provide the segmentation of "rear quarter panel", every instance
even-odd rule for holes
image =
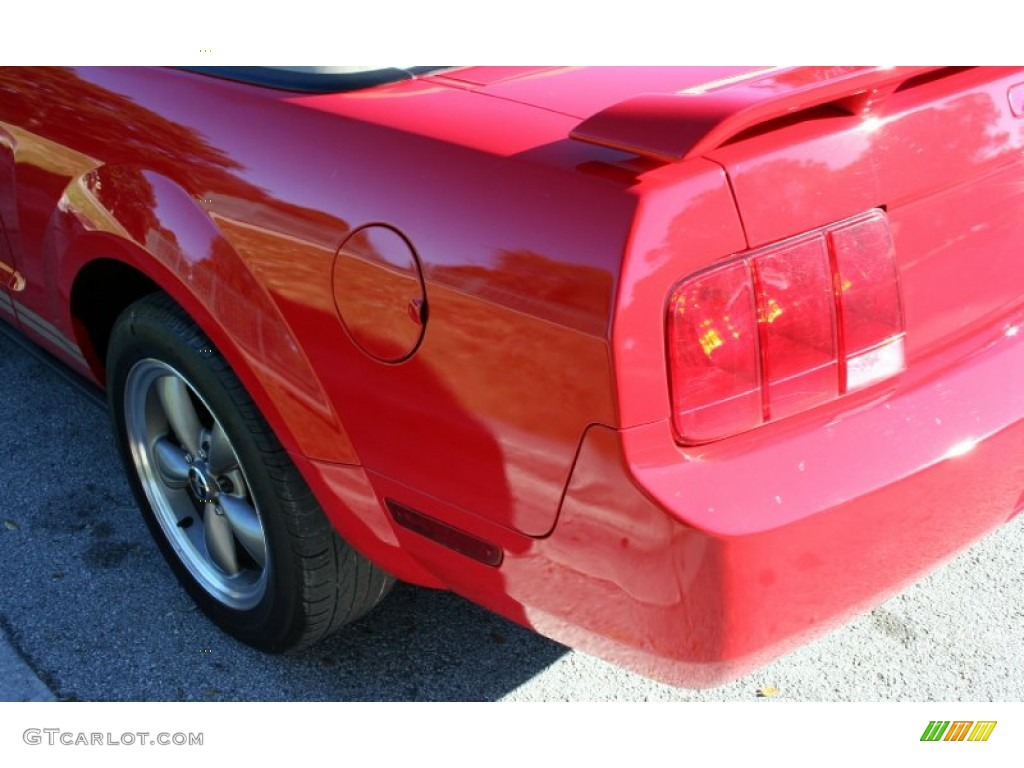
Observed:
[[[570,117],[418,81],[348,95],[295,96],[169,69],[6,70],[0,102],[0,123],[17,134],[5,170],[16,200],[8,223],[31,286],[22,299],[69,338],[78,338],[67,304],[76,274],[92,258],[122,259],[150,276],[191,312],[235,366],[288,448],[318,461],[358,464],[408,484],[473,516],[534,536],[550,531],[581,435],[589,422],[616,423],[607,336],[619,265],[634,205],[618,180],[587,172],[587,164],[610,153],[569,141]],[[366,223],[385,223],[401,231],[415,248],[426,278],[429,321],[421,349],[409,362],[394,366],[372,361],[352,344],[335,311],[331,277],[335,251],[352,230]],[[73,160],[54,168],[54,157]]]

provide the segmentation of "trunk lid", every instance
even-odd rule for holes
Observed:
[[[699,87],[766,69],[762,67],[741,66],[721,67],[468,67],[433,76],[431,80],[473,90],[486,95],[541,108],[582,119],[639,94],[667,94]]]
[[[885,209],[891,224],[903,297],[908,365],[961,340],[988,338],[1024,306],[1024,257],[1024,119],[1015,111],[1013,97],[1024,73],[1006,67],[929,71],[909,77],[873,103],[860,99],[860,107],[847,112],[833,102],[797,117],[784,115],[760,124],[706,152],[705,157],[721,165],[727,172],[750,249],[876,208]]]

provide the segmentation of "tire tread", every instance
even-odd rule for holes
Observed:
[[[228,363],[219,353],[201,353],[205,349],[214,349],[212,343],[185,311],[165,293],[154,293],[139,300],[126,309],[118,323],[156,322],[161,324],[196,354],[205,354],[207,363],[233,404],[237,415],[260,452],[261,468],[271,480],[279,507],[283,512],[291,551],[301,582],[299,601],[293,628],[286,636],[266,650],[294,650],[312,645],[366,614],[387,595],[394,583],[394,578],[357,552],[337,534],[308,486]]]

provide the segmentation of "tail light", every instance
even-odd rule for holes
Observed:
[[[904,369],[904,325],[895,256],[888,221],[883,211],[877,210],[772,246],[752,251],[679,282],[670,297],[667,328],[671,394],[675,429],[680,440],[692,444],[722,438],[807,409],[892,376]]]

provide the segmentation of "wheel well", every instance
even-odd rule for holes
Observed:
[[[105,366],[108,342],[114,322],[127,306],[144,296],[161,290],[159,285],[137,270],[121,262],[108,259],[99,259],[89,263],[77,275],[71,291],[71,312],[79,344],[101,382],[105,377]]]

